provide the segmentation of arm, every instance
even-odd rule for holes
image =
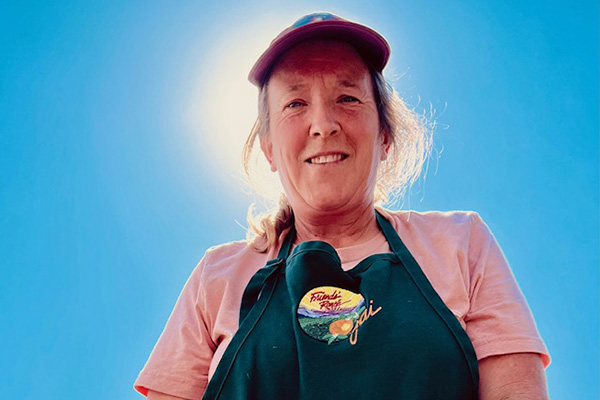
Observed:
[[[546,385],[546,380],[543,368],[550,362],[547,350],[537,331],[531,312],[518,286],[506,259],[499,246],[489,229],[476,214],[470,233],[468,253],[470,284],[469,292],[470,300],[470,308],[465,318],[467,332],[474,346],[479,359],[480,383],[480,400],[549,400]]]
[[[480,382],[479,395],[480,400],[548,400],[549,396],[547,390],[546,379],[541,358],[539,354],[533,353],[517,353],[486,357],[479,361]]]
[[[189,278],[180,295],[168,321],[144,368],[133,385],[137,391],[151,399],[170,399],[174,398],[191,399],[201,397],[208,381],[208,372],[215,348],[206,319],[203,284],[201,275],[205,262],[204,257]],[[155,394],[150,394],[152,388]],[[174,395],[180,397],[170,397]]]
[[[147,400],[185,400],[184,398],[178,397],[173,396],[163,393],[151,390],[148,390]]]

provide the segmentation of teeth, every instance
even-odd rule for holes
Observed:
[[[342,160],[343,156],[342,154],[337,154],[333,155],[319,156],[311,159],[308,161],[314,164],[322,164],[334,162]]]

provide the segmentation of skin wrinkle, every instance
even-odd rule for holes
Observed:
[[[338,235],[346,234],[350,236],[354,236],[356,239],[356,243],[359,244],[366,242],[379,234],[379,229],[377,225],[375,232],[370,225],[371,221],[366,221],[365,225],[355,223],[351,221],[339,224],[339,232],[328,232],[330,236],[332,233]],[[321,235],[319,227],[315,230],[314,225],[309,226],[304,224],[303,221],[297,220],[295,225],[298,232],[303,232],[301,233],[297,233],[297,241],[299,242],[313,240],[319,240],[326,241],[325,235]],[[333,246],[338,248],[349,247],[345,245],[341,245],[339,246]],[[327,224],[323,223],[324,230],[328,228]],[[311,232],[310,236],[305,234],[306,231]],[[369,210],[365,210],[365,212],[369,212]],[[373,213],[373,217],[375,217],[374,211]]]

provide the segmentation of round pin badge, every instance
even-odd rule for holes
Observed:
[[[297,312],[297,316],[299,324],[303,331],[312,338],[331,344],[335,342],[346,340],[349,336],[359,317],[366,307],[365,300],[363,296],[348,290],[331,286],[321,286],[310,290],[304,295],[299,304]]]

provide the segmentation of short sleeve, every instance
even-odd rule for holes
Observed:
[[[468,261],[471,276],[470,291],[470,307],[468,312],[465,316],[466,330],[476,351],[479,360],[489,356],[525,352],[539,353],[542,357],[545,368],[550,362],[549,352],[539,334],[532,315],[524,297],[514,277],[509,265],[496,240],[489,229],[477,214],[474,214],[469,239]]]
[[[149,389],[190,400],[201,399],[208,382],[208,371],[215,350],[215,346],[210,337],[208,328],[204,316],[204,294],[201,276],[204,264],[204,258],[194,270],[183,289],[161,335],[143,369],[140,373],[134,385],[135,389],[146,396]]]

